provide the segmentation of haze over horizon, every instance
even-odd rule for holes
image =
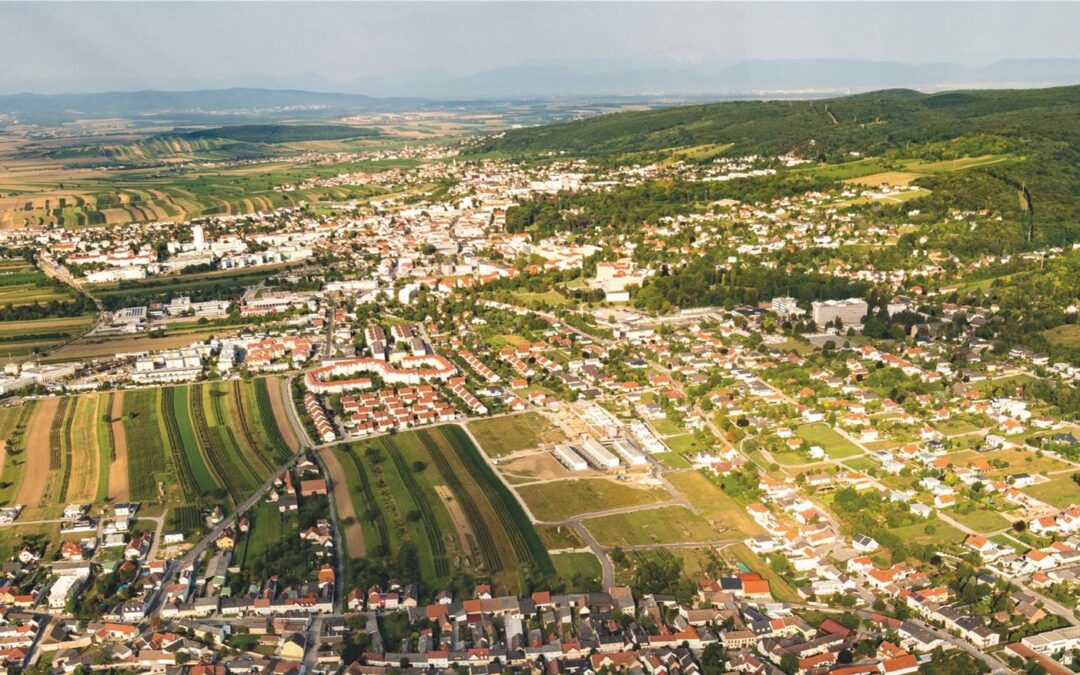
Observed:
[[[440,97],[724,92],[753,89],[834,90],[900,86],[1021,86],[1080,82],[1080,43],[1073,39],[1080,24],[1080,3],[641,3],[546,4],[542,3],[207,3],[194,12],[184,3],[0,3],[7,47],[0,59],[0,93],[70,93],[149,89],[174,90],[237,87],[288,88],[388,96]]]

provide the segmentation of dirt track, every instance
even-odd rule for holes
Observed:
[[[125,436],[122,422],[123,414],[123,392],[116,392],[111,412],[114,449],[114,459],[109,468],[109,500],[114,501],[127,501],[130,497],[128,485],[128,456]]]
[[[60,402],[58,396],[42,399],[29,425],[26,436],[25,467],[23,478],[14,503],[29,507],[38,506],[47,490],[49,475],[50,435],[51,426]]]
[[[320,451],[330,476],[334,501],[338,522],[341,526],[347,552],[352,557],[366,557],[366,547],[362,528],[349,493],[349,489],[342,466],[332,449],[326,448]],[[349,524],[345,523],[350,520]]]

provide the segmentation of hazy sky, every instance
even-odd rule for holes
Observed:
[[[624,67],[670,67],[680,64],[731,62],[748,59],[837,58],[976,65],[1012,58],[1051,57],[1080,58],[1080,3],[873,3],[482,3],[318,3],[314,2],[234,3],[0,3],[0,92],[25,91],[57,92],[114,89],[283,84],[310,74],[336,83],[399,72],[430,71],[461,75],[510,66],[559,64],[585,68]]]

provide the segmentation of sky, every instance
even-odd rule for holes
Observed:
[[[671,68],[707,69],[755,59],[856,59],[976,66],[1010,58],[1080,58],[1080,2],[849,3],[783,2],[692,3],[417,2],[395,3],[245,2],[241,3],[93,2],[0,2],[0,93],[31,91],[43,93],[240,86],[295,86],[306,82],[320,90],[359,88],[371,78],[385,78],[401,73],[433,73],[464,77],[496,69],[555,66],[582,69]]]

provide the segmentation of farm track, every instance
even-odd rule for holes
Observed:
[[[391,458],[407,490],[420,511],[422,524],[430,544],[434,560],[435,573],[441,577],[449,576],[450,572],[449,562],[446,556],[445,542],[440,534],[436,519],[428,501],[400,453],[393,445],[384,438],[382,443],[387,453]]]
[[[361,492],[366,506],[365,513],[358,514],[361,518],[365,518],[372,513],[371,521],[378,533],[380,546],[384,555],[390,555],[391,547],[389,532],[385,517],[379,506],[362,462],[350,449],[346,453],[356,469],[360,484]]]
[[[187,501],[197,500],[200,494],[194,477],[184,455],[184,448],[178,424],[175,415],[175,388],[169,387],[162,390],[160,412],[163,418],[167,432],[171,458],[181,485],[182,490]]]
[[[436,442],[426,430],[417,430],[417,437],[433,460],[447,484],[454,493],[476,537],[486,570],[491,575],[503,570],[502,561],[495,543],[478,507],[456,474]]]
[[[241,392],[243,384],[239,381],[233,381],[233,396],[241,428],[247,447],[253,450],[263,465],[266,472],[274,471],[275,463],[273,456],[267,456],[266,452],[262,447],[255,437],[250,428],[247,416],[244,411],[244,404]]]

